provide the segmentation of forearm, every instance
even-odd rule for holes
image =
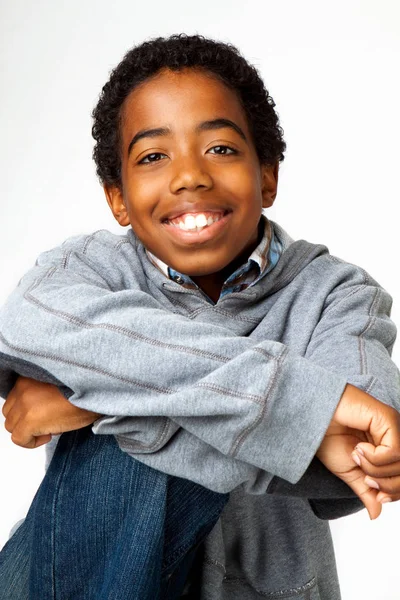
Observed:
[[[181,426],[225,455],[243,460],[258,467],[294,481],[299,478],[311,460],[343,390],[346,380],[292,353],[282,343],[271,341],[257,342],[251,338],[237,336],[224,327],[192,319],[166,311],[153,297],[139,289],[114,290],[121,282],[105,282],[79,254],[75,265],[73,256],[61,261],[45,265],[24,279],[2,312],[0,326],[0,351],[33,364],[51,373],[74,393],[70,399],[76,406],[111,416],[99,424],[99,432],[128,435],[135,441],[137,451],[154,452],[160,449]],[[319,405],[319,431],[304,429],[304,416],[317,402],[320,387],[326,391],[326,402]],[[286,448],[287,457],[284,461],[276,446]],[[293,446],[296,436],[302,440],[301,450]],[[289,413],[293,414],[290,431],[285,420]]]
[[[181,426],[231,461],[235,457],[262,470],[295,482],[302,475],[312,458],[327,427],[347,381],[353,377],[366,389],[372,381],[379,381],[380,363],[373,360],[376,350],[386,366],[391,361],[380,340],[373,336],[372,372],[359,372],[359,353],[344,325],[339,331],[338,342],[343,345],[343,370],[332,350],[337,341],[332,333],[332,321],[324,317],[311,344],[306,358],[300,357],[279,342],[265,341],[258,343],[252,338],[235,336],[226,328],[166,311],[153,297],[139,289],[119,289],[120,281],[104,281],[80,255],[77,265],[71,259],[61,261],[74,269],[72,273],[56,264],[46,266],[24,281],[7,307],[2,327],[4,351],[18,358],[22,357],[51,372],[74,392],[70,400],[81,407],[110,415],[98,423],[98,432],[118,434],[130,440],[131,452],[159,452]],[[171,465],[180,451],[177,435],[169,445]],[[368,310],[359,310],[365,328],[370,302],[367,297]],[[34,327],[40,317],[40,332],[29,331],[29,323]],[[391,388],[393,370],[389,372],[386,388]]]
[[[96,426],[98,432],[131,436],[136,452],[157,452],[175,433],[180,425],[225,455],[242,460],[293,482],[301,476],[317,449],[346,383],[344,379],[289,352],[283,345],[276,342],[264,342],[240,353],[232,360],[199,360],[198,356],[189,354],[181,379],[185,378],[185,385],[167,367],[162,387],[158,384],[157,365],[165,370],[165,361],[157,360],[139,385],[136,372],[140,367],[139,361],[128,360],[130,352],[121,346],[112,369],[104,369],[105,358],[96,353],[89,365],[76,360],[72,369],[68,357],[72,351],[61,344],[57,354],[50,341],[50,352],[43,353],[29,349],[41,368],[51,373],[74,393],[70,400],[85,409],[103,413],[115,412],[113,416],[100,420]],[[238,338],[221,338],[228,341],[227,352],[239,347],[238,341],[247,345],[250,340]],[[321,431],[306,425],[312,411]],[[151,366],[151,358],[147,356],[144,364]],[[291,414],[290,429],[287,422],[287,414]],[[54,336],[55,344],[59,344],[60,336]],[[136,415],[135,419],[127,419],[126,415]],[[144,356],[139,345],[138,356]],[[324,390],[322,403],[320,389]],[[110,348],[110,343],[104,343],[105,347]],[[210,372],[204,375],[207,366]],[[195,377],[200,372],[204,377]]]

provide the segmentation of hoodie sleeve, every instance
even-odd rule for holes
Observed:
[[[72,393],[68,398],[76,405],[106,415],[93,426],[96,433],[114,434],[123,450],[154,468],[195,481],[218,492],[226,492],[241,484],[251,493],[266,493],[274,475],[295,485],[306,472],[319,446],[349,378],[349,371],[338,369],[332,347],[328,311],[310,344],[309,357],[300,356],[281,343],[268,340],[256,344],[251,338],[235,336],[223,327],[194,321],[168,311],[153,297],[139,289],[123,289],[115,267],[117,247],[108,248],[107,262],[99,268],[96,260],[102,249],[80,237],[41,257],[35,268],[24,277],[0,314],[0,353],[16,360],[14,371],[18,373],[18,361],[22,360],[49,373]],[[376,314],[375,287],[371,285],[356,308],[360,316],[356,329],[366,342],[369,337],[364,332],[372,310],[379,323],[369,329],[373,344],[368,344],[368,362],[376,373],[369,373],[367,379],[377,387],[378,381],[386,379],[385,387],[398,384],[398,378],[383,342],[394,335],[394,327],[386,313]],[[9,366],[0,373],[0,390],[5,396],[12,380]],[[347,348],[348,357],[355,352],[355,345]],[[341,327],[344,338],[346,327]]]

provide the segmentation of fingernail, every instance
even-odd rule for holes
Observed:
[[[357,446],[355,449],[361,456],[364,456],[364,452],[361,448]]]
[[[360,466],[361,466],[361,462],[360,457],[356,454],[358,453],[353,452],[352,454],[352,458],[357,465]]]
[[[374,489],[379,490],[380,488],[379,484],[375,481],[371,479],[368,477],[367,476],[364,480],[364,481],[369,487]]]
[[[389,497],[385,497],[379,501],[382,503],[383,505],[383,503],[387,503],[392,502],[392,499]]]

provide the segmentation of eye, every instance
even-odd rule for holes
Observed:
[[[213,147],[208,150],[209,153],[221,155],[228,155],[237,154],[236,150],[228,146],[224,145],[219,145]]]
[[[166,157],[166,155],[162,153],[156,152],[147,155],[142,159],[140,160],[138,164],[147,164],[160,161],[161,159]]]

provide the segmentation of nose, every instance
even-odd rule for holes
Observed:
[[[175,194],[185,190],[192,191],[199,189],[207,190],[213,188],[213,180],[204,163],[199,158],[186,156],[178,161],[177,160],[174,174],[171,179],[170,186],[170,191]]]

